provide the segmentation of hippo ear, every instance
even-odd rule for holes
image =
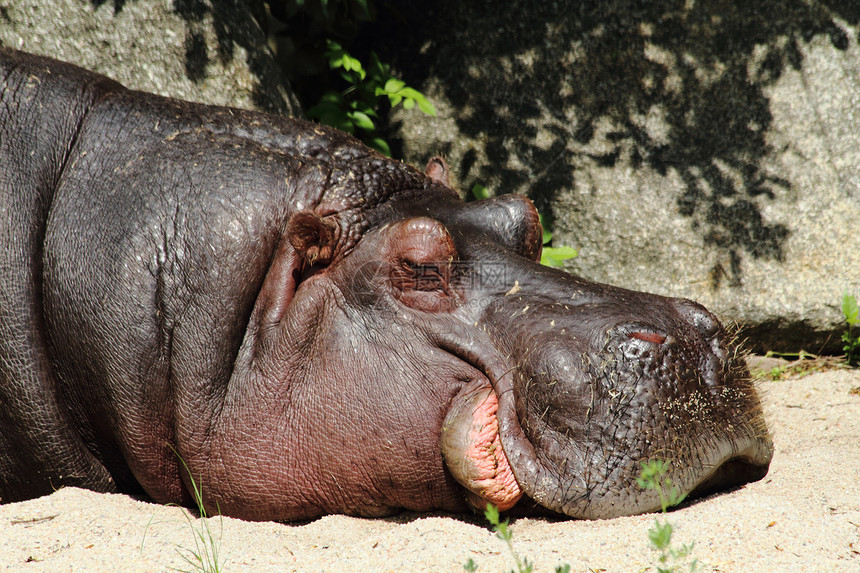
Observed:
[[[339,232],[339,228],[335,221],[327,220],[307,212],[300,212],[295,214],[290,218],[287,229],[287,236],[290,243],[299,255],[305,260],[308,265],[325,265],[331,262],[334,252]]]
[[[447,163],[442,157],[436,156],[429,160],[425,168],[425,174],[432,179],[450,188],[449,177],[449,169]]]

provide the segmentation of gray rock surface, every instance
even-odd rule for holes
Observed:
[[[555,242],[581,250],[566,269],[593,280],[697,300],[738,325],[756,348],[839,352],[844,324],[840,309],[843,290],[860,295],[860,3],[841,0],[725,3],[658,1],[506,2],[504,10],[487,9],[485,4],[442,0],[435,3],[411,2],[393,21],[379,23],[370,42],[395,64],[409,83],[425,91],[440,113],[435,119],[398,111],[400,151],[411,163],[422,164],[433,152],[446,154],[464,193],[479,181],[495,193],[516,192],[529,195],[554,221]]]
[[[269,50],[266,36],[257,21],[265,15],[258,0],[59,0],[0,0],[0,45],[56,58],[105,74],[128,87],[193,101],[294,115],[299,112],[299,107]]]

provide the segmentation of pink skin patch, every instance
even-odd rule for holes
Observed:
[[[473,412],[471,425],[468,435],[468,445],[463,454],[468,459],[469,477],[467,486],[470,491],[469,502],[477,508],[484,509],[489,502],[504,511],[513,507],[522,496],[523,492],[516,480],[500,442],[498,421],[496,417],[498,402],[495,392],[489,391],[488,395]]]

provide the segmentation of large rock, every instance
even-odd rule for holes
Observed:
[[[555,241],[581,249],[566,268],[588,278],[642,290],[697,299],[743,329],[758,349],[839,350],[844,322],[839,308],[844,289],[860,295],[860,50],[857,39],[860,3],[841,0],[810,3],[803,0],[731,2],[634,1],[508,2],[501,10],[488,10],[483,3],[445,1],[409,3],[393,22],[382,22],[374,31],[374,39],[388,37],[384,51],[411,83],[424,90],[439,110],[438,118],[399,115],[403,155],[419,165],[432,153],[446,153],[464,191],[479,181],[496,193],[517,192],[531,196],[543,211],[554,215]]]
[[[194,101],[294,115],[300,110],[267,45],[267,38],[257,21],[265,15],[259,0],[53,0],[0,0],[0,45],[57,58],[105,74],[129,87]]]

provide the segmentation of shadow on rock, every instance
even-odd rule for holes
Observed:
[[[437,2],[408,2],[369,32],[364,41],[396,64],[411,85],[434,83],[456,111],[456,128],[476,142],[470,151],[451,154],[453,142],[425,153],[449,152],[464,183],[483,182],[499,192],[525,192],[546,214],[560,191],[573,188],[582,166],[649,168],[664,176],[671,169],[684,181],[675,207],[707,244],[723,251],[725,263],[714,265],[710,278],[713,288],[741,284],[743,258],[782,261],[789,230],[784,224],[768,222],[761,209],[777,193],[792,190],[790,181],[761,167],[761,160],[772,150],[766,136],[773,120],[766,91],[787,69],[799,69],[803,59],[799,43],[824,34],[836,49],[845,50],[851,41],[842,26],[860,23],[860,6],[845,0],[810,4],[800,0],[778,3],[697,3],[669,0],[642,3],[628,0],[536,3],[517,0],[491,10],[485,3]]]
[[[206,79],[208,66],[214,58],[225,64],[233,60],[236,48],[239,47],[247,51],[249,69],[258,78],[270,77],[271,54],[260,50],[260,46],[256,39],[259,34],[260,23],[266,22],[265,9],[262,0],[216,0],[208,3],[203,0],[175,0],[172,4],[172,11],[181,17],[186,23],[186,35],[184,39],[186,76],[194,82],[200,82]],[[207,17],[211,17],[211,24],[217,40],[217,53],[212,54],[206,44]],[[264,109],[271,107],[271,97],[256,86],[253,95],[255,104]],[[127,4],[136,2],[138,0],[112,0],[114,14],[121,12]],[[81,2],[89,2],[96,9],[109,2],[107,0],[81,0]],[[243,29],[252,26],[258,27],[257,35],[250,33]]]

